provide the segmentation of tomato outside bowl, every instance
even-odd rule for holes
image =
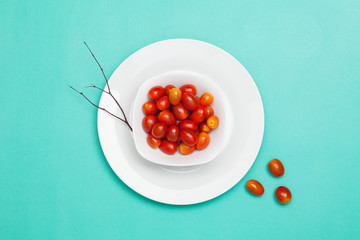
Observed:
[[[184,71],[172,71],[155,76],[144,81],[140,86],[134,102],[131,109],[130,119],[133,129],[132,135],[138,152],[143,158],[153,163],[168,166],[180,167],[200,165],[207,163],[215,159],[225,148],[230,138],[233,125],[233,120],[231,106],[226,96],[220,87],[216,83],[206,76],[194,72]],[[208,147],[203,150],[196,150],[192,153],[188,155],[183,155],[177,150],[176,154],[170,155],[166,154],[158,148],[154,149],[149,146],[147,142],[148,133],[143,130],[142,123],[142,119],[146,116],[142,109],[143,103],[150,101],[148,93],[151,88],[155,86],[159,86],[174,85],[177,89],[186,84],[193,84],[197,89],[197,96],[201,96],[203,93],[207,92],[213,95],[214,99],[211,106],[214,110],[214,114],[219,117],[219,124],[217,128],[212,130],[209,134],[210,140]]]

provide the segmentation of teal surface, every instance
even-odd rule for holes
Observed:
[[[9,239],[360,239],[360,234],[360,176],[360,1],[319,1],[131,1],[19,1],[1,0],[0,5],[0,227],[0,239]],[[104,86],[102,76],[82,42],[87,40],[109,76],[121,62],[138,49],[151,43],[169,38],[192,38],[202,40],[223,48],[239,60],[248,70],[259,88],[264,104],[266,123],[263,144],[254,165],[245,177],[227,193],[209,202],[191,206],[170,206],[151,201],[134,192],[118,179],[107,163],[98,140],[96,122],[96,110],[67,87],[68,82],[80,88],[91,83]],[[274,189],[281,184],[289,187],[293,194],[293,201],[284,207],[274,200]],[[274,178],[267,172],[266,165],[274,157],[281,159],[287,171],[283,178]],[[254,197],[246,192],[244,183],[253,177],[264,183],[265,193],[262,197]],[[100,93],[89,90],[89,94],[95,101],[99,101]]]

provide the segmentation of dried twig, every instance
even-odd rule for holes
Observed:
[[[124,119],[110,112],[106,109],[99,106],[93,103],[84,93],[79,91],[73,87],[69,85],[68,86],[76,92],[83,96],[87,101],[95,107],[106,112],[112,116],[120,120],[126,124],[130,129],[132,131],[133,131],[132,128],[129,123],[123,109],[115,97],[112,95],[111,90],[109,85],[108,80],[100,64],[88,46],[85,41],[84,43],[90,52],[94,59],[98,65],[105,79],[108,91],[105,90],[98,87],[94,85],[87,86],[86,88],[94,88],[99,90],[111,96],[112,98],[116,103],[120,109],[124,117]]]

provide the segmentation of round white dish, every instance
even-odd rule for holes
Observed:
[[[250,168],[256,158],[262,142],[264,127],[264,115],[262,101],[256,85],[247,71],[235,58],[223,50],[210,44],[200,41],[188,39],[174,39],[157,42],[139,50],[123,61],[108,80],[112,91],[129,116],[131,107],[140,86],[147,79],[172,71],[188,71],[198,73],[211,79],[219,85],[234,106],[232,110],[234,124],[231,136],[227,145],[223,150],[213,161],[199,166],[181,167],[166,167],[146,161],[137,151],[129,129],[126,125],[102,111],[98,110],[98,132],[101,145],[105,156],[109,164],[120,179],[136,192],[150,199],[167,204],[183,205],[199,203],[215,198],[228,190],[241,180]],[[118,115],[122,115],[108,95],[103,94],[99,103],[101,107],[105,107]]]
[[[211,161],[223,150],[231,136],[232,128],[232,110],[226,96],[219,86],[215,84],[215,82],[205,76],[193,72],[185,71],[170,71],[146,80],[140,87],[136,96],[133,107],[130,114],[134,140],[137,151],[143,158],[155,163],[168,166],[193,166],[203,164]],[[172,155],[168,155],[157,149],[152,149],[147,142],[147,133],[143,130],[142,121],[145,116],[142,109],[143,104],[149,100],[148,93],[151,88],[155,86],[162,86],[164,87],[170,84],[178,88],[186,84],[193,84],[197,89],[197,96],[201,96],[204,92],[209,92],[214,96],[214,100],[211,106],[213,107],[215,114],[220,118],[220,123],[218,127],[209,133],[211,139],[208,147],[202,151],[195,151],[189,155],[183,155],[178,151]]]

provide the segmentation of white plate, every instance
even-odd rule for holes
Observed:
[[[156,201],[169,204],[182,205],[200,203],[216,197],[233,187],[247,173],[254,161],[260,148],[263,136],[264,124],[264,115],[262,101],[256,86],[246,69],[233,57],[222,49],[201,41],[186,39],[174,39],[154,43],[139,50],[126,59],[115,71],[109,80],[110,87],[129,116],[131,106],[141,83],[150,78],[171,71],[187,71],[196,72],[205,76],[216,82],[223,90],[232,104],[234,126],[230,141],[224,150],[212,161],[204,165],[192,167],[166,167],[149,162],[142,158],[136,150],[131,133],[125,124],[105,113],[98,110],[98,132],[101,145],[106,158],[113,170],[124,183],[143,196]],[[109,97],[103,94],[100,100],[100,106],[105,107],[119,115],[121,114]]]

